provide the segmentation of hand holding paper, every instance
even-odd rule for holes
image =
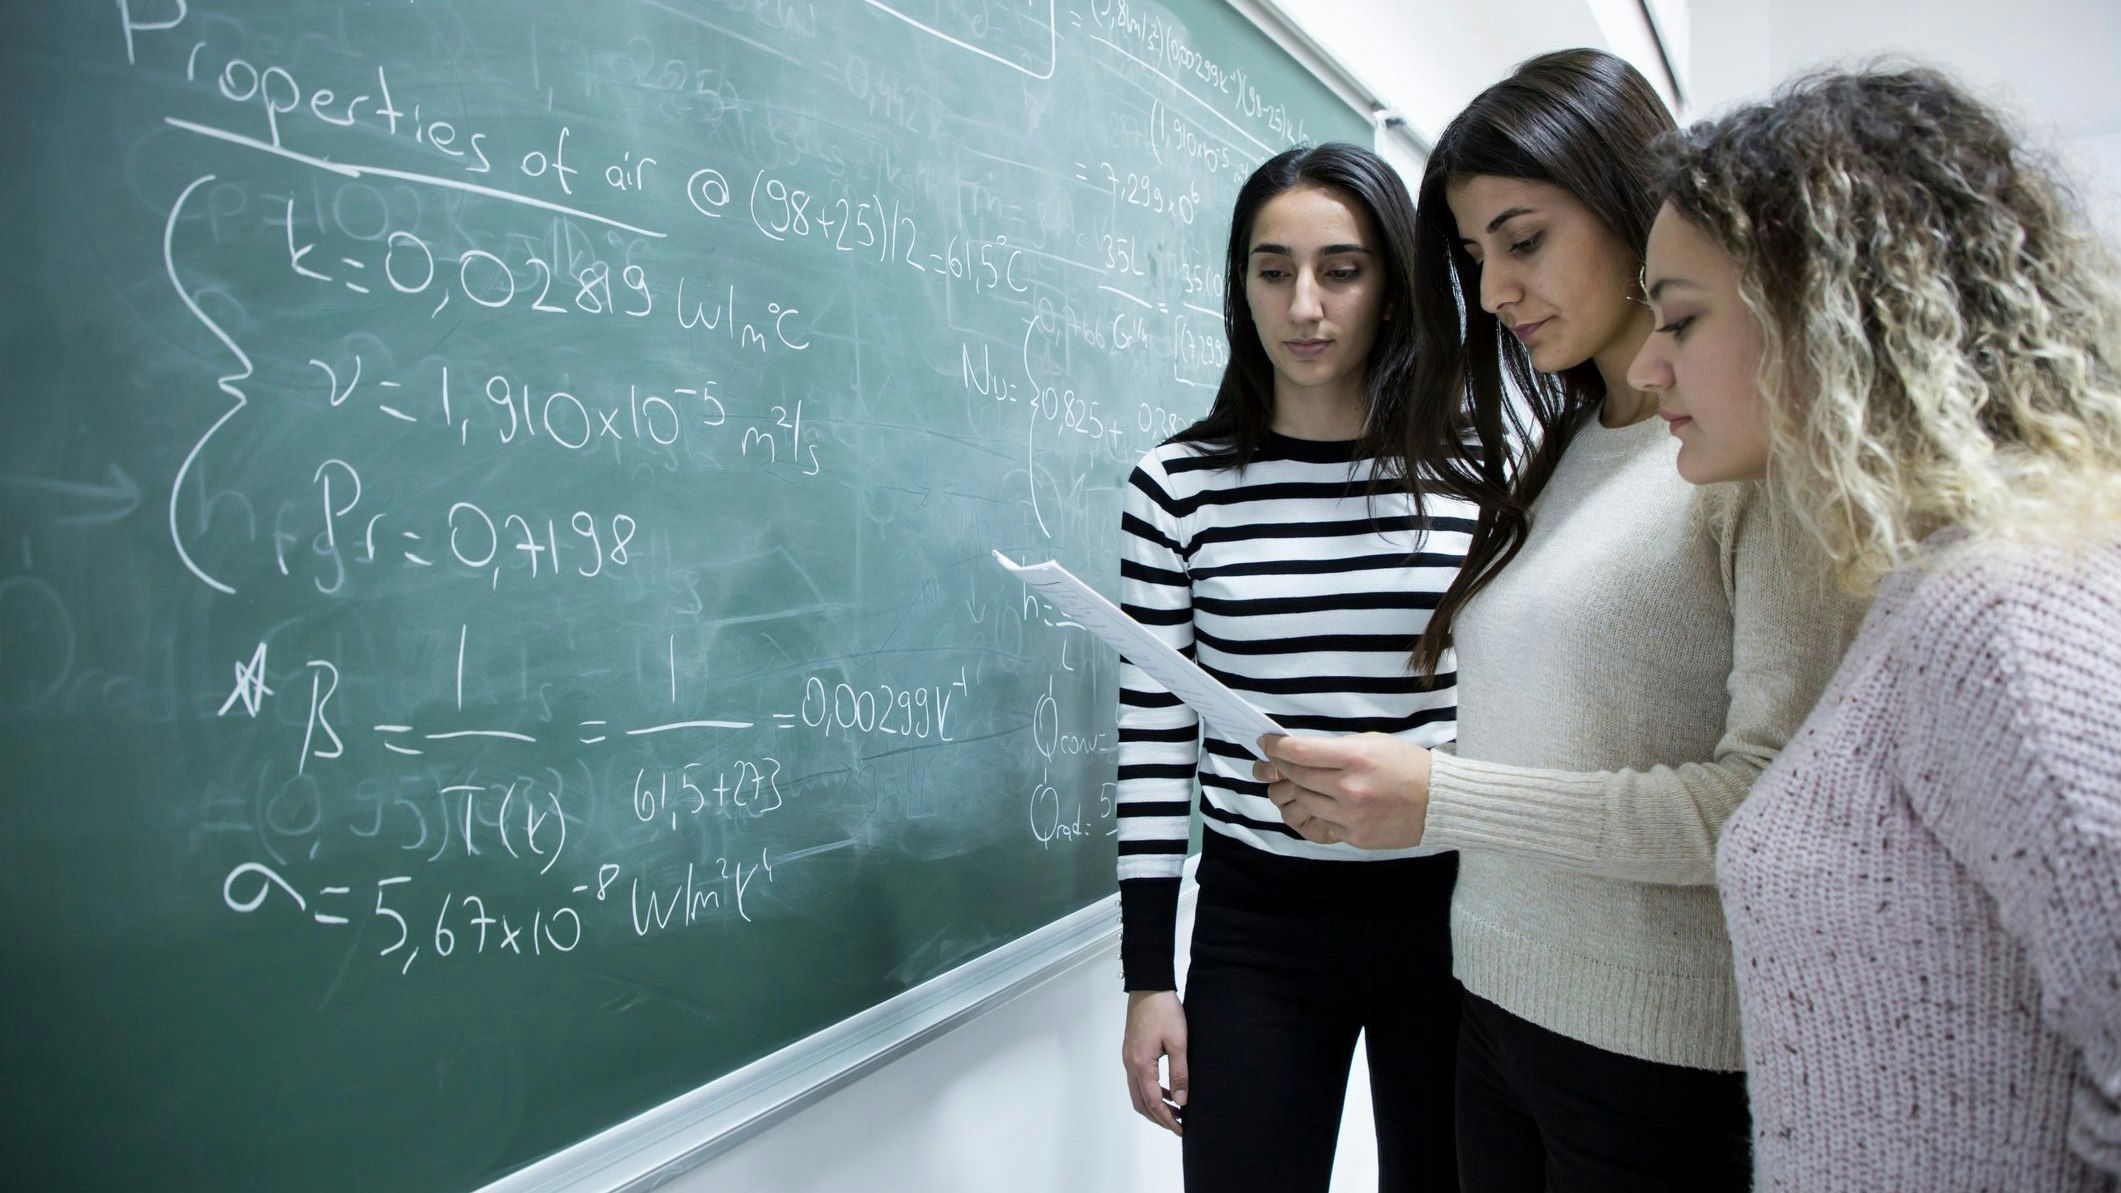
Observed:
[[[1130,617],[1055,561],[1021,566],[995,551],[996,560],[1073,620],[1119,651],[1126,659],[1187,704],[1224,737],[1242,744],[1255,758],[1265,760],[1256,743],[1262,735],[1286,733],[1272,719]]]

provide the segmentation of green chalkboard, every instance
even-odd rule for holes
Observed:
[[[1224,4],[1106,0],[121,0],[23,8],[0,43],[4,418],[0,418],[0,880],[4,887],[4,1166],[11,1188],[456,1190],[476,1187],[892,997],[1110,893],[1113,659],[1045,611],[987,557],[1056,558],[1110,588],[1121,482],[1138,454],[1203,411],[1223,361],[1220,252],[1234,188],[1264,156],[1298,140],[1369,139],[1367,124]]]

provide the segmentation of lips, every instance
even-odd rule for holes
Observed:
[[[1284,345],[1292,355],[1301,358],[1311,358],[1319,355],[1329,347],[1332,341],[1326,339],[1284,340]]]
[[[1522,342],[1528,341],[1531,337],[1548,320],[1541,320],[1536,322],[1514,325],[1511,329],[1514,335]]]
[[[1690,424],[1693,420],[1690,416],[1677,412],[1659,409],[1657,415],[1668,423],[1668,430],[1675,432],[1683,426]]]

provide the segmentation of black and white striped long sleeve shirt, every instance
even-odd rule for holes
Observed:
[[[1462,564],[1474,524],[1471,505],[1432,503],[1421,526],[1404,491],[1388,483],[1371,492],[1370,461],[1355,459],[1356,443],[1297,440],[1272,434],[1241,474],[1193,443],[1166,443],[1142,458],[1123,496],[1121,593],[1123,609],[1293,732],[1326,736],[1379,730],[1430,747],[1454,740],[1456,707],[1454,666],[1448,653],[1432,681],[1410,671],[1409,650]],[[1352,863],[1436,852],[1426,849],[1375,852],[1307,842],[1286,827],[1252,771],[1245,745],[1202,731],[1196,714],[1132,665],[1121,672],[1117,817],[1125,979],[1129,990],[1172,989],[1176,908],[1197,778],[1204,829],[1276,855]]]

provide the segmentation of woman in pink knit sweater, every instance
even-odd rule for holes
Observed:
[[[1668,139],[1665,204],[1649,238],[1645,281],[1658,326],[1628,374],[1631,385],[1658,393],[1685,479],[1698,483],[1767,477],[1854,590],[1877,593],[1869,618],[1820,704],[1727,825],[1718,850],[1719,883],[1735,953],[1760,1188],[2113,1190],[2121,1173],[2121,298],[2112,261],[2052,178],[1991,113],[1933,71],[1911,70],[1802,79],[1773,100]]]

